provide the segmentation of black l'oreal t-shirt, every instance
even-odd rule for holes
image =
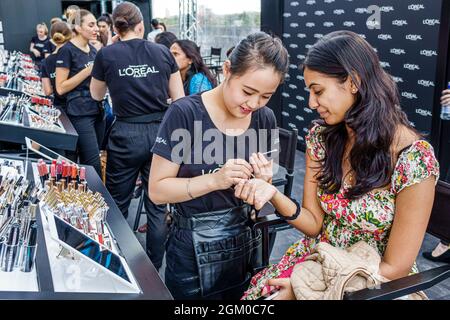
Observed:
[[[57,93],[56,88],[55,77],[56,79],[56,62],[57,56],[56,54],[52,54],[43,60],[41,67],[41,77],[44,78],[49,78],[53,89],[54,98],[54,102],[53,102],[55,106],[59,106],[65,108],[66,104],[66,99],[65,95],[61,96]]]
[[[121,41],[102,49],[97,55],[94,65],[92,75],[95,79],[106,82],[110,93],[115,115],[122,117],[130,117],[143,115],[151,113],[165,111],[168,106],[167,101],[169,97],[169,81],[172,74],[178,71],[178,67],[171,53],[166,47],[141,39],[130,39],[132,40]]]
[[[40,40],[38,36],[33,36],[31,40],[31,43],[34,43],[34,48],[38,50],[40,52],[40,56],[38,57],[35,56],[34,53],[31,54],[34,60],[38,62],[42,61],[44,58],[44,54],[46,51],[48,47],[49,38],[47,36],[44,40]]]
[[[84,69],[94,63],[95,57],[97,53],[96,49],[91,45],[89,44],[90,53],[84,52],[70,41],[58,50],[56,64],[56,68],[60,67],[69,69],[69,79]],[[74,89],[66,94],[67,100],[67,114],[74,116],[80,116],[95,115],[99,113],[98,102],[89,97],[79,97],[75,99],[71,100],[71,93],[75,91],[89,93],[90,91],[90,84],[91,76],[89,76]]]
[[[251,124],[245,133],[235,137],[224,134],[217,129],[209,115],[202,100],[201,95],[197,94],[177,100],[169,108],[160,126],[157,138],[151,152],[180,165],[177,177],[188,178],[213,173],[220,169],[227,160],[240,158],[249,161],[250,155],[254,152],[266,152],[275,149],[279,150],[279,140],[276,128],[276,119],[272,110],[267,107],[263,107],[252,114]],[[234,196],[234,188],[224,190],[215,191],[201,197],[185,202],[177,204],[177,208],[181,211],[184,216],[189,217],[196,213],[221,210],[241,205],[241,201]],[[271,157],[277,160],[278,152]]]

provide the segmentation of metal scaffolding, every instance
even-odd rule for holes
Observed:
[[[191,40],[195,42],[197,41],[197,31],[198,27],[197,12],[197,0],[179,0],[179,34],[181,39],[187,39]]]

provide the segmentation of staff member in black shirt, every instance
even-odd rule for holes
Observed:
[[[151,149],[155,141],[160,121],[168,107],[168,99],[176,100],[184,96],[181,78],[177,65],[169,50],[163,46],[143,40],[145,30],[142,15],[138,7],[130,2],[124,2],[117,6],[113,13],[113,20],[115,31],[120,35],[120,41],[102,49],[97,55],[92,73],[91,92],[94,99],[102,100],[108,87],[111,96],[114,113],[117,119],[111,130],[107,147],[108,152],[106,174],[106,185],[112,196],[126,218],[128,214],[128,209],[137,177],[141,172],[145,193],[145,203],[148,221],[147,244],[147,251],[156,269],[160,268],[164,253],[164,244],[167,233],[164,221],[164,206],[155,206],[148,198],[147,186],[152,154]]]
[[[271,157],[277,158],[278,143],[275,116],[272,110],[265,106],[281,82],[288,69],[288,54],[280,40],[261,32],[250,35],[239,44],[223,66],[225,80],[217,88],[181,99],[174,103],[164,117],[153,150],[154,155],[150,176],[149,192],[153,203],[174,203],[173,222],[166,246],[166,263],[165,282],[175,299],[239,299],[249,282],[256,252],[261,244],[260,234],[253,232],[249,224],[250,207],[234,196],[234,186],[255,176],[271,182],[273,161],[268,161],[262,153],[272,151]]]
[[[57,53],[60,48],[65,44],[72,39],[72,33],[71,29],[67,23],[61,21],[53,23],[51,27],[50,34],[53,41],[56,45],[55,51],[50,54],[42,63],[41,74],[41,79],[44,91],[47,96],[54,95],[54,99],[53,104],[54,106],[65,110],[66,106],[66,96],[61,96],[55,91],[56,86],[55,82],[56,74],[56,65]]]
[[[97,51],[93,46],[89,44],[89,40],[97,38],[98,29],[95,17],[87,10],[82,9],[75,12],[72,20],[75,37],[71,40],[58,51],[56,63],[56,88],[59,95],[66,95],[67,99],[67,114],[78,134],[78,150],[80,163],[93,166],[101,177],[101,169],[99,151],[99,147],[103,140],[105,128],[104,112],[100,103],[91,97],[89,89],[92,68]]]
[[[45,58],[45,53],[47,53],[49,40],[48,35],[48,29],[45,23],[41,23],[36,25],[36,36],[33,36],[30,43],[30,50],[32,58],[34,62],[39,69],[40,70],[42,60]]]

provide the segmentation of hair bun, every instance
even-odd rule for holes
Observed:
[[[114,25],[118,30],[119,31],[125,31],[129,28],[129,24],[127,20],[125,18],[121,17],[117,17],[114,21]]]
[[[60,32],[56,32],[52,37],[52,39],[55,43],[60,44],[64,43],[66,41],[66,37],[61,33]]]

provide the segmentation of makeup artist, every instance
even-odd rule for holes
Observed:
[[[276,120],[273,111],[265,106],[281,82],[288,68],[288,55],[280,40],[261,32],[250,35],[239,44],[223,66],[225,80],[217,88],[178,100],[170,107],[163,120],[154,146],[149,188],[152,201],[159,204],[173,203],[173,221],[166,246],[166,259],[165,282],[175,299],[238,299],[248,283],[262,238],[251,229],[249,218],[251,207],[235,197],[233,187],[241,181],[245,181],[254,176],[271,181],[273,163],[260,154],[277,148]],[[181,137],[181,142],[172,140],[173,135]]]

